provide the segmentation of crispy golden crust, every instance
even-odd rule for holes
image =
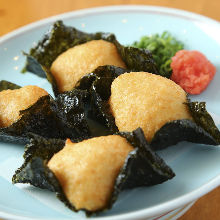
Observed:
[[[48,94],[45,90],[36,86],[25,86],[21,88],[14,90],[5,90],[1,92],[0,93],[0,127],[5,127],[9,126],[19,119],[20,118],[19,113],[22,110],[26,109],[37,101],[39,98]]]
[[[129,152],[133,150],[133,147],[122,137],[114,135],[109,136],[94,138],[73,144],[70,140],[67,140],[64,149],[59,152],[52,157],[48,164],[49,168],[53,171],[62,186],[64,192],[68,199],[78,210],[83,208],[91,211],[95,211],[105,207],[109,200],[111,193],[112,193],[115,180]]]
[[[58,86],[60,92],[68,91],[72,90],[76,83],[80,78],[86,74],[91,72],[99,66],[106,65],[112,65],[125,68],[125,65],[117,51],[117,50],[114,44],[103,40],[94,40],[89,42],[79,45],[69,49],[65,52],[60,55],[53,63],[51,67],[51,72],[55,78],[57,82]]]
[[[166,122],[179,119],[191,119],[191,116],[186,105],[184,103],[186,100],[186,94],[182,88],[169,79],[153,74],[141,72],[133,72],[121,75],[114,80],[111,87],[111,96],[109,101],[112,113],[115,117],[115,121],[119,131],[132,131],[139,127],[142,128],[148,141],[150,142],[155,132],[163,126]]]

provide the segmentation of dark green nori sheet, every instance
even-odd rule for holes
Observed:
[[[126,72],[130,72],[129,70],[111,65],[107,65],[103,66],[100,66],[96,68],[93,72],[85,75],[78,81],[75,88],[78,89],[85,90],[88,92],[89,92],[91,88],[94,81],[98,78],[104,77],[107,78],[116,78],[120,75]]]
[[[116,40],[113,41],[113,42],[116,46],[120,55],[125,63],[128,69],[132,71],[137,72],[142,71],[152,73],[159,75],[161,75],[159,72],[155,62],[151,53],[149,50],[132,47],[126,47],[122,45]]]
[[[67,137],[76,142],[86,139],[90,137],[90,133],[86,118],[85,111],[84,101],[82,101],[86,98],[87,94],[88,93],[82,90],[74,89],[74,90],[67,92],[58,95],[55,100],[54,111],[56,112],[56,116],[60,119],[62,125],[62,129],[65,134],[65,138]]]
[[[199,126],[191,120],[185,119],[181,120],[177,120],[173,121],[167,123],[158,130],[155,134],[151,142],[151,147],[155,150],[160,150],[166,148],[166,147],[174,145],[182,141],[186,141],[196,143],[212,145],[218,145],[219,143],[208,133],[201,127]]]
[[[65,144],[65,140],[52,138],[45,138],[39,135],[32,133],[30,133],[30,141],[25,147],[24,155],[23,156],[26,162],[30,160],[31,158],[36,157],[40,157],[45,160],[49,160],[52,156],[63,148]]]
[[[213,120],[207,111],[204,102],[192,102],[188,99],[186,105],[188,106],[194,120],[194,122],[190,120],[178,120],[166,123],[160,130],[158,130],[152,140],[151,146],[152,144],[153,149],[158,150],[163,149],[169,146],[174,145],[181,141],[189,141],[195,143],[200,143],[212,145],[220,145],[220,133]],[[123,73],[123,69],[121,69],[122,72],[119,74],[113,72],[117,70],[117,68],[106,71],[103,66],[102,73],[99,77],[95,77],[95,74],[92,75],[94,79],[89,78],[89,75],[85,76],[82,81],[79,81],[79,85],[83,88],[89,87],[85,90],[90,91],[91,97],[91,108],[90,113],[91,117],[100,122],[105,126],[113,133],[117,132],[118,130],[108,102],[111,94],[111,84],[114,79],[118,76]]]
[[[79,141],[86,138],[90,138],[90,134],[85,117],[84,108],[82,100],[85,95],[84,91],[77,90],[73,90],[73,91],[62,94],[55,99],[55,100],[49,95],[41,97],[37,102],[28,108],[19,113],[23,116],[9,127],[0,128],[0,140],[2,141],[20,143],[27,143],[29,139],[29,132],[33,133],[49,138],[56,138],[65,139],[68,137],[75,141]]]
[[[63,148],[65,144],[65,141],[60,139],[47,139],[35,134],[31,133],[30,135],[31,139],[30,138],[30,143],[26,145],[24,154],[23,156],[25,160],[22,166],[18,169],[16,171],[12,178],[12,181],[14,184],[19,182],[24,183],[30,183],[30,184],[40,188],[47,189],[51,191],[56,192],[60,188],[60,184],[54,175],[47,166],[48,161],[52,156]]]
[[[104,210],[111,208],[117,197],[120,192],[125,189],[141,186],[148,186],[162,183],[163,182],[174,177],[175,175],[171,169],[165,163],[156,153],[152,151],[144,137],[143,131],[139,128],[133,132],[119,133],[118,134],[127,139],[128,142],[134,146],[134,150],[128,154],[127,158],[115,182],[114,190],[110,199]],[[54,154],[64,147],[62,140],[46,139],[34,135],[29,145],[27,145],[24,157],[25,159],[24,163],[15,173],[12,179],[12,183],[29,183],[35,186],[53,191],[55,191],[59,199],[72,210],[77,211],[73,205],[71,205],[62,190],[62,188],[52,171],[46,165],[48,161],[53,155],[54,150]],[[96,214],[104,209],[93,212],[83,209],[87,215]]]
[[[115,124],[115,120],[111,112],[109,103],[108,102],[108,98],[109,98],[111,94],[111,90],[110,90],[113,79],[111,78],[101,77],[103,78],[97,78],[94,82],[91,89],[91,108],[89,112],[89,116],[95,120],[96,120],[108,128],[113,133],[117,132],[118,130],[117,126]]]
[[[91,73],[84,76],[79,80],[76,86],[77,89],[81,89],[87,91],[90,95],[89,99],[90,97],[88,108],[89,113],[88,114],[89,117],[99,122],[103,125],[110,129],[110,133],[112,134],[118,131],[114,121],[114,118],[110,112],[109,113],[110,109],[108,102],[108,100],[111,94],[111,87],[112,81],[120,75],[126,72],[130,72],[131,71],[118,67],[116,67],[111,65],[107,65],[105,66],[101,66],[96,69]]]
[[[174,177],[175,175],[171,169],[171,168],[167,166],[165,162],[153,151],[147,141],[141,128],[137,128],[134,132],[118,132],[119,135],[127,139],[128,142],[135,147],[134,151],[130,152],[122,169],[117,179],[116,184],[117,188],[121,189],[125,189],[132,188],[140,186],[148,186],[162,183],[163,182]]]
[[[105,126],[109,128],[112,133],[114,133],[118,131],[118,129],[115,124],[115,120],[110,111],[110,107],[108,101],[111,94],[111,85],[114,79],[118,77],[120,75],[126,72],[130,72],[130,71],[118,67],[108,66],[104,66],[102,67],[98,67],[94,72],[94,74],[98,77],[94,81],[90,89],[91,99],[91,108],[89,112],[89,116],[94,119],[100,122]]]
[[[46,165],[46,161],[39,157],[33,157],[32,160],[26,163],[20,168],[16,171],[16,173],[13,177],[13,183],[18,183],[20,182],[25,183],[29,183],[34,186],[44,189],[47,189],[53,192],[56,192],[59,187],[60,189],[60,185],[58,181],[55,176]]]
[[[194,120],[198,126],[200,126],[208,133],[214,138],[218,146],[220,143],[220,132],[218,128],[216,126],[210,114],[207,112],[206,107],[206,103],[204,102],[192,102],[189,100],[187,104]]]
[[[0,92],[4,90],[8,90],[8,89],[12,90],[22,88],[20,86],[5,80],[1,80],[0,83]]]
[[[102,39],[113,43],[116,45],[117,49],[123,60],[129,69],[135,71],[141,71],[150,72],[156,74],[160,74],[157,68],[150,52],[146,50],[130,47],[126,47],[121,45],[116,39],[116,37],[112,34],[99,32],[91,34],[79,31],[73,27],[65,26],[62,21],[58,21],[53,24],[50,30],[43,38],[36,47],[32,48],[28,54],[24,53],[27,55],[27,60],[23,72],[28,71],[32,72],[37,75],[41,77],[47,77],[52,84],[56,96],[58,92],[57,86],[55,80],[50,72],[50,68],[54,60],[62,53],[68,49],[80,44],[93,40],[98,40]]]

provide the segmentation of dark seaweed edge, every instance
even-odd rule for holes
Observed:
[[[43,189],[48,189],[54,192],[61,186],[57,187],[56,186],[60,185],[55,182],[58,181],[52,172],[47,167],[47,162],[52,156],[63,148],[65,144],[65,141],[61,139],[51,139],[53,138],[48,139],[36,134],[32,133],[30,133],[30,141],[25,147],[24,156],[23,154],[24,160],[24,162],[21,167],[16,170],[15,173],[12,178],[12,182],[13,184],[21,182],[22,183],[29,183],[37,187],[39,187]],[[35,168],[39,169],[39,173],[32,173],[32,161],[34,161],[33,163]],[[43,174],[46,180],[41,181],[40,179],[38,183],[38,178],[42,176],[41,174]],[[51,184],[55,183],[55,184],[55,188],[54,186],[49,184],[51,183]],[[37,181],[35,183],[35,177]],[[34,165],[37,163],[37,166]],[[45,167],[45,172],[44,170]]]
[[[110,130],[110,134],[112,134],[119,131],[115,124],[115,120],[111,113],[108,111],[110,111],[110,107],[108,101],[111,92],[110,87],[112,81],[120,75],[130,71],[126,69],[110,65],[106,65],[104,66],[100,66],[93,71],[93,72],[82,77],[77,83],[75,88],[78,89],[86,91],[88,94],[87,98],[88,117],[98,122]]]
[[[185,104],[187,105],[194,120],[197,125],[201,127],[208,133],[212,136],[216,143],[216,145],[219,145],[220,143],[220,132],[215,123],[213,119],[206,109],[206,103],[204,102],[196,102],[198,101],[192,102],[188,97],[188,102]]]
[[[44,96],[38,99],[37,102],[28,108],[20,112],[21,118],[8,127],[0,128],[0,140],[6,142],[10,142],[20,144],[27,144],[30,138],[28,133],[33,133],[49,138],[58,138],[62,139],[71,138],[72,141],[77,142],[91,137],[90,131],[85,117],[85,112],[83,100],[86,96],[85,91],[79,90],[75,90],[58,95],[55,100],[49,95]]]
[[[68,49],[80,44],[85,43],[92,40],[105,40],[109,42],[114,43],[122,59],[130,70],[135,71],[142,71],[149,72],[160,75],[152,55],[150,51],[133,47],[127,47],[120,44],[116,39],[115,34],[105,33],[99,32],[91,34],[80,31],[73,27],[65,26],[62,21],[56,21],[53,25],[48,33],[44,35],[43,39],[38,42],[37,46],[31,49],[29,53],[24,53],[27,57],[26,63],[24,68],[22,72],[29,71],[41,77],[47,78],[52,85],[55,95],[58,95],[59,93],[58,87],[56,81],[50,71],[50,67],[55,59],[62,53]]]
[[[158,130],[155,134],[151,142],[151,147],[155,150],[161,150],[166,148],[167,147],[175,145],[180,142],[184,141],[201,144],[214,145],[218,145],[219,143],[208,133],[201,127],[191,120],[187,119],[184,119],[180,120],[175,120],[167,123]]]
[[[27,71],[31,72],[35,74],[40,77],[44,78],[48,78],[47,79],[51,85],[55,96],[58,96],[59,92],[58,88],[57,83],[54,77],[51,73],[49,69],[46,68],[42,65],[32,56],[27,53],[23,52],[25,53],[22,54],[26,56],[26,63],[24,69],[23,67],[22,73],[25,73]]]
[[[1,80],[0,83],[0,92],[4,90],[8,90],[8,89],[12,90],[21,88],[22,87],[18,85],[11,82],[5,80]]]
[[[120,75],[126,72],[131,72],[130,70],[119,67],[118,67],[111,65],[103,65],[105,66],[100,66],[98,67],[92,72],[83,76],[77,83],[75,89],[86,90],[84,91],[90,92],[90,90],[94,81],[98,78],[103,78],[101,77],[110,78],[116,78]]]
[[[26,146],[24,156],[24,162],[22,166],[16,170],[12,178],[12,183],[29,183],[35,186],[55,192],[58,198],[69,208],[74,211],[85,211],[86,215],[89,216],[100,213],[100,212],[111,208],[116,200],[120,192],[125,189],[129,189],[140,186],[148,186],[162,183],[163,182],[174,177],[175,175],[171,169],[165,163],[156,153],[152,151],[145,138],[142,129],[139,128],[133,132],[120,132],[116,134],[128,139],[127,140],[130,144],[134,146],[134,150],[129,153],[121,170],[115,182],[114,190],[108,204],[107,204],[105,208],[98,210],[94,212],[83,209],[78,210],[70,203],[65,195],[59,182],[51,170],[47,166],[49,159],[56,153],[64,147],[64,141],[56,139],[46,139],[37,135],[33,134],[30,143]],[[157,178],[153,181],[153,175]],[[149,172],[149,167],[153,170]],[[142,166],[139,165],[143,162]]]
[[[109,98],[111,94],[111,85],[114,79],[118,77],[118,76],[127,72],[131,72],[129,70],[118,67],[112,66],[107,66],[109,65],[105,66],[99,67],[92,73],[96,76],[96,78],[91,85],[89,89],[91,96],[90,104],[91,104],[89,112],[89,116],[103,125],[109,129],[112,134],[119,131],[115,124],[115,120],[111,112],[110,106],[108,102]]]
[[[89,112],[89,116],[93,119],[96,120],[107,128],[109,129],[112,134],[119,131],[115,123],[115,119],[111,112],[109,102],[108,104],[108,100],[104,100],[102,97],[108,93],[108,90],[105,91],[107,92],[103,94],[102,92],[101,95],[98,91],[98,85],[102,85],[100,84],[106,85],[111,84],[113,80],[112,78],[100,78],[95,81],[94,82],[91,88],[91,107]]]
[[[57,112],[57,116],[60,120],[65,134],[65,138],[69,138],[74,142],[78,142],[87,139],[91,137],[91,132],[89,128],[86,116],[85,101],[88,95],[87,91],[75,89],[74,90],[60,94],[55,98],[55,103],[54,107],[56,108],[53,110]]]
[[[160,157],[159,157],[155,151],[154,152],[146,139],[142,129],[138,128],[132,132],[119,132],[115,135],[119,135],[125,138],[131,145],[136,148],[131,152],[129,154],[121,171],[116,180],[115,186],[114,190],[117,192],[126,189],[130,189],[136,187],[145,186],[149,186],[157,184],[160,184],[168,179],[172,179],[175,175],[171,168],[167,166],[164,160]],[[140,160],[145,161],[157,175],[157,179],[155,177],[151,179],[151,175],[147,173],[143,170],[143,167],[139,166]],[[146,161],[146,157],[147,159],[149,161]]]

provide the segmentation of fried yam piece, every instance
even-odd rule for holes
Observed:
[[[143,72],[132,72],[130,73],[126,73],[121,75],[114,80],[111,86],[111,96],[109,101],[112,113],[115,118],[115,122],[120,132],[121,131],[132,131],[141,126],[147,139],[150,142],[156,131],[160,129],[165,123],[175,120],[182,119],[192,119],[187,106],[183,103],[187,102],[186,94],[182,88],[169,79],[154,74]]]
[[[56,81],[60,92],[68,91],[72,90],[79,79],[86,74],[90,73],[94,70],[99,66],[108,65],[112,65],[125,68],[125,65],[120,56],[115,45],[112,43],[102,40],[95,40],[79,45],[69,49],[57,57],[55,61],[53,62],[50,70]]]
[[[113,191],[115,181],[122,167],[129,152],[133,150],[133,146],[128,143],[126,139],[118,135],[108,135],[110,136],[105,136],[94,138],[77,143],[73,143],[68,139],[64,148],[53,156],[48,163],[48,166],[53,172],[58,179],[66,196],[70,202],[77,210],[84,209],[91,211],[99,210],[107,206]]]
[[[34,104],[39,98],[48,94],[45,90],[37,86],[28,85],[30,86],[25,86],[19,89],[11,90],[10,89],[1,91],[0,94],[0,127],[7,127],[14,123],[15,122],[21,117],[20,115],[20,111],[26,109],[30,106]]]

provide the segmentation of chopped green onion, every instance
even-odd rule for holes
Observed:
[[[177,51],[182,50],[184,46],[183,43],[175,39],[169,32],[165,31],[161,34],[162,35],[156,34],[149,36],[145,36],[141,37],[140,41],[137,41],[132,44],[134,47],[146,49],[152,52],[153,57],[157,65],[162,76],[168,77],[169,79],[172,73],[172,70],[170,66],[171,62],[171,58],[175,55]]]

